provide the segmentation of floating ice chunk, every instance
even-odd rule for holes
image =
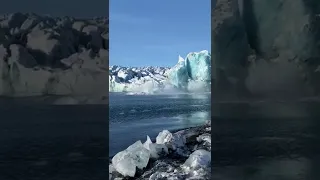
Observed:
[[[185,162],[184,165],[184,167],[191,169],[195,169],[208,167],[210,165],[211,161],[211,153],[205,150],[204,150],[200,149],[202,150],[197,150],[193,152]]]
[[[167,130],[162,130],[164,131],[160,132],[156,138],[156,143],[159,144],[165,144],[167,147],[172,149],[175,150],[180,147],[184,147],[186,142],[186,139],[184,135],[180,133],[173,134],[171,133]]]
[[[142,141],[137,141],[125,150],[118,153],[112,158],[112,164],[117,171],[118,172],[124,176],[127,176],[134,177],[134,176],[136,172],[136,166],[138,169],[142,169],[146,167],[149,161],[150,155],[150,151],[145,148],[141,142]]]
[[[168,148],[163,144],[156,144],[152,143],[152,142],[149,136],[147,136],[147,139],[145,143],[143,144],[145,148],[149,150],[150,152],[150,154],[151,158],[156,159],[158,159],[161,153],[165,153],[168,154]]]

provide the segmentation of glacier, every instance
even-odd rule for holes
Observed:
[[[199,52],[192,52],[187,55],[185,59],[180,56],[179,55],[178,62],[175,66],[171,67],[151,67],[153,66],[145,67],[126,67],[118,66],[114,65],[109,67],[109,92],[116,92],[139,93],[149,94],[171,92],[210,92],[211,88],[211,54],[208,50],[204,50]]]

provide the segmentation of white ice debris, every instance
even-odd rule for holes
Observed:
[[[125,150],[118,153],[112,158],[112,164],[116,170],[118,172],[124,176],[134,177],[136,172],[136,168],[141,169],[145,168],[149,162],[150,154],[149,150],[145,148],[141,142],[142,141],[137,141]]]
[[[162,130],[164,131],[160,132],[156,138],[156,143],[159,144],[164,144],[169,148],[175,150],[178,148],[185,146],[186,140],[185,136],[184,136],[181,134],[177,133],[173,134],[171,133],[167,130]]]
[[[147,139],[145,143],[143,144],[145,148],[149,150],[150,154],[150,157],[154,159],[158,159],[159,158],[161,153],[165,153],[168,154],[168,149],[164,144],[160,144],[152,143],[152,142],[149,136],[147,136]]]
[[[112,165],[109,166],[109,178],[113,179],[131,177],[135,177],[141,179],[148,179],[152,180],[161,179],[209,179],[211,172],[210,164],[211,162],[211,148],[207,147],[211,145],[211,138],[209,132],[205,133],[203,131],[207,124],[203,127],[199,127],[183,130],[173,133],[167,130],[161,131],[156,138],[156,142],[154,144],[148,135],[146,140],[143,144],[139,140],[125,150],[115,155],[112,160]],[[142,170],[138,175],[136,172],[136,168]],[[143,169],[148,166],[149,168]],[[207,144],[203,144],[204,141]],[[173,160],[172,157],[176,157]],[[181,162],[185,162],[182,165]],[[197,141],[201,143],[200,145]]]
[[[208,167],[211,163],[211,152],[204,150],[200,149],[193,152],[185,162],[183,166],[188,169],[193,169],[204,168]]]

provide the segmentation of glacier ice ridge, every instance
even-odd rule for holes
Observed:
[[[172,67],[137,67],[109,66],[109,92],[120,92],[146,94],[169,93],[185,93],[210,92],[211,88],[211,53],[206,50],[198,52],[192,52],[187,55],[185,59],[179,56],[178,63]]]

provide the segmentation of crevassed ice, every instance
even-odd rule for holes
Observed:
[[[204,50],[205,51],[189,53],[186,58],[185,62],[188,73],[188,75],[191,80],[202,81],[211,81],[211,55],[208,51]]]

